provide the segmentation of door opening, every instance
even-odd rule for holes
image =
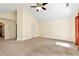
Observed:
[[[1,21],[0,24],[0,38],[4,38],[4,25]]]

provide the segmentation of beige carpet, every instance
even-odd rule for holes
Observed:
[[[0,56],[78,56],[79,54],[79,52],[76,47],[74,43],[70,42],[64,42],[70,44],[72,46],[68,48],[69,47],[65,47],[57,45],[56,46],[56,42],[60,40],[51,39],[41,38],[34,38],[32,39],[22,41],[12,40],[4,40],[0,39]],[[65,41],[61,41],[63,42]]]

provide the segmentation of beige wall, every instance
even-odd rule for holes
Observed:
[[[21,8],[23,9],[18,9],[17,12],[17,40],[24,40],[29,39],[33,37],[38,37],[39,35],[39,27],[38,29],[39,25],[39,24],[30,12],[27,8]],[[33,28],[33,27],[34,27],[35,28]],[[34,29],[34,32],[33,30]]]
[[[4,19],[0,18],[0,22],[2,22],[3,23],[5,28],[4,29],[4,35],[5,37],[3,38],[8,39],[16,38],[16,21],[8,20],[9,19]]]
[[[40,28],[40,33],[41,31],[40,36],[43,37],[55,39],[64,40],[69,41],[73,41],[74,43],[75,39],[75,32],[74,34],[75,30],[74,31],[75,28],[74,23],[74,19],[72,18],[62,18],[64,19],[59,19],[49,20],[42,22],[41,21]]]
[[[3,12],[5,13],[0,13],[0,18],[5,18],[11,20],[16,20],[16,12]]]
[[[79,11],[79,8],[74,6],[73,5],[70,11],[71,13],[69,17],[64,17],[63,19],[63,17],[56,19],[52,19],[50,20],[51,19],[41,22],[40,23],[40,37],[43,37],[55,39],[63,40],[75,42],[75,18],[77,15]],[[63,11],[62,10],[62,12],[63,12]]]
[[[57,39],[62,40],[71,41],[75,42],[75,16],[78,14],[75,14],[79,11],[77,10],[73,12],[75,12],[73,16],[71,13],[71,16],[67,17],[69,16],[62,18],[64,17],[62,17],[58,19],[47,20],[42,22],[37,22],[36,20],[27,8],[20,8],[22,9],[18,9],[17,12],[17,32],[18,30],[17,35],[17,40],[22,40],[29,39],[33,37],[43,37]]]
[[[22,40],[29,39],[33,37],[40,37],[38,36],[43,37],[52,38],[61,40],[72,41],[74,42],[75,40],[75,15],[76,17],[78,10],[79,12],[79,9],[77,9],[72,12],[73,14],[70,15],[72,16],[57,19],[45,20],[47,21],[39,22],[35,20],[37,20],[27,8],[19,8],[21,9],[17,9],[17,15],[16,17],[16,13],[12,12],[8,13],[0,13],[0,17],[3,18],[10,19],[8,20],[12,19],[10,20],[16,20],[17,17],[17,40]],[[4,22],[6,25],[4,26],[6,26],[5,30],[6,28],[5,33],[5,37],[6,39],[10,38],[14,38],[16,36],[15,32],[16,32],[15,28],[16,30],[15,25],[16,21],[9,21],[5,20],[5,21],[1,19],[0,21]]]
[[[17,40],[22,40],[23,36],[22,38],[23,33],[22,32],[23,30],[22,25],[23,27],[22,23],[23,25],[22,18],[22,11],[23,10],[19,9],[17,11]]]

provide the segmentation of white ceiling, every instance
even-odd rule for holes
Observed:
[[[16,11],[17,8],[20,8],[26,6],[28,4],[18,3],[0,3],[0,12],[9,12]]]
[[[32,8],[29,7],[29,6],[34,5],[36,4],[28,4],[28,8],[29,8],[33,15],[40,21],[49,20],[51,20],[56,19],[54,20],[58,19],[57,20],[60,18],[67,18],[73,15],[77,9],[78,9],[79,5],[78,3],[75,3],[69,4],[69,7],[66,6],[66,3],[50,3],[44,7],[48,8],[47,9],[45,12],[44,10],[37,12],[36,9]]]
[[[64,17],[68,17],[72,15],[73,14],[75,14],[73,12],[78,8],[79,4],[77,3],[69,4],[69,7],[66,7],[66,3],[47,3],[49,4],[45,6],[47,10],[45,12],[44,10],[37,12],[35,8],[30,8],[31,5],[37,5],[33,3],[25,3],[27,4],[19,3],[3,3],[5,4],[1,3],[3,4],[0,3],[0,12],[9,12],[16,11],[17,8],[26,7],[27,7],[34,16],[35,17],[39,20],[41,21],[42,20],[50,20]]]

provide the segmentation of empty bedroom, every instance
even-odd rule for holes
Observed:
[[[1,3],[0,6],[0,56],[79,56],[79,3]]]

